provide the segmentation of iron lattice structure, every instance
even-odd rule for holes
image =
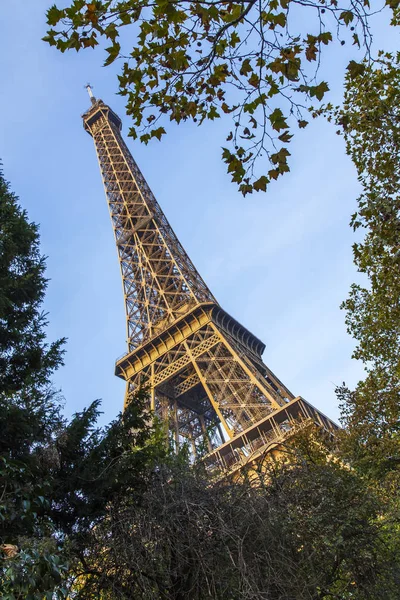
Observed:
[[[163,419],[177,448],[183,443],[188,444],[194,456],[208,451],[207,462],[210,467],[237,468],[251,456],[277,446],[296,427],[311,420],[328,430],[337,426],[303,400],[294,396],[262,361],[263,343],[222,309],[195,268],[167,220],[121,136],[121,121],[111,108],[91,95],[92,106],[83,116],[85,130],[93,137],[105,189],[118,252],[125,299],[128,343],[128,353],[116,363],[116,374],[127,382],[125,404],[130,402],[137,386],[148,385],[151,391],[151,408]]]

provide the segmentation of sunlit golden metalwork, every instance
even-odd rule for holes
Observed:
[[[164,421],[177,448],[187,443],[194,457],[207,453],[206,462],[210,469],[236,470],[252,456],[278,446],[299,423],[311,420],[328,431],[337,428],[332,422],[303,400],[294,396],[262,361],[263,343],[222,309],[195,268],[168,222],[121,136],[121,120],[106,104],[95,99],[89,87],[92,106],[83,116],[85,130],[93,137],[103,180],[117,247],[125,297],[128,343],[128,353],[116,362],[116,374],[127,382],[125,404],[129,403],[137,386],[147,384],[151,391],[151,407]]]

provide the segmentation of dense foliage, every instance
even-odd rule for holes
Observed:
[[[0,576],[3,598],[28,598],[31,590],[33,599],[40,598],[59,581],[64,567],[60,562],[58,545],[52,537],[52,523],[45,514],[47,503],[48,481],[44,474],[42,449],[47,447],[63,426],[56,395],[50,386],[51,373],[62,363],[63,339],[47,345],[45,332],[46,316],[40,311],[46,287],[44,258],[40,254],[39,247],[38,226],[28,221],[26,213],[21,210],[7,183],[0,173],[0,499],[0,541],[2,553]]]
[[[365,365],[366,376],[352,391],[343,385],[338,391],[342,406],[343,423],[346,428],[342,436],[340,450],[344,459],[374,488],[380,502],[380,523],[386,528],[386,545],[399,551],[400,533],[400,166],[400,115],[398,101],[400,86],[400,54],[386,54],[382,52],[372,65],[366,63],[356,78],[347,78],[343,108],[336,112],[335,118],[345,136],[347,151],[355,164],[362,189],[358,202],[358,208],[351,221],[354,230],[365,231],[365,236],[353,246],[355,264],[362,275],[361,282],[353,285],[348,298],[343,304],[348,330],[358,344],[353,355]],[[397,586],[400,582],[400,577],[397,573]]]
[[[364,363],[367,373],[366,379],[359,384],[353,393],[343,387],[340,391],[344,404],[344,423],[348,430],[352,462],[370,474],[379,477],[391,472],[398,472],[400,461],[400,115],[398,103],[400,84],[400,55],[381,54],[374,65],[365,65],[365,70],[355,79],[348,79],[343,109],[337,114],[337,119],[344,132],[348,153],[356,166],[362,189],[358,202],[358,209],[352,218],[353,229],[365,228],[365,237],[354,245],[354,261],[364,278],[362,282],[353,285],[349,297],[344,304],[348,329],[358,344],[353,355]]]
[[[289,144],[295,128],[307,126],[307,105],[322,100],[330,86],[318,76],[319,65],[325,60],[324,48],[332,44],[354,44],[354,59],[369,51],[371,18],[377,11],[376,6],[370,7],[369,0],[309,0],[246,0],[239,2],[228,0],[203,1],[191,0],[69,0],[67,8],[50,7],[46,18],[51,28],[44,39],[62,52],[96,47],[102,39],[108,44],[106,66],[118,59],[122,61],[119,89],[127,101],[127,113],[134,122],[129,134],[145,143],[164,134],[168,120],[178,123],[189,119],[200,124],[229,113],[232,121],[222,153],[227,169],[243,194],[266,189],[269,182],[288,171]],[[352,59],[347,67],[353,76],[360,70],[360,64]],[[399,0],[387,0],[396,22]]]
[[[39,249],[38,226],[27,220],[26,213],[19,208],[16,198],[0,173],[0,234],[1,238],[0,255],[0,390],[2,395],[11,395],[24,389],[47,385],[52,372],[61,362],[63,340],[47,345],[45,341],[45,316],[40,310],[46,287],[46,281],[44,277],[45,263]]]
[[[84,563],[74,565],[81,575],[75,582],[76,595],[83,600],[100,597],[105,599],[184,600],[227,599],[312,600],[334,598],[366,599],[370,598],[395,599],[397,592],[395,580],[400,568],[393,548],[388,548],[384,528],[377,518],[380,506],[376,496],[356,473],[329,459],[326,452],[321,450],[321,441],[307,437],[299,442],[296,452],[292,451],[290,464],[272,465],[266,462],[260,470],[257,481],[225,482],[211,484],[201,465],[191,469],[184,461],[169,462],[154,473],[140,502],[132,502],[129,494],[110,505],[106,517],[88,536]]]

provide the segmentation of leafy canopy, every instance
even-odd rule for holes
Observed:
[[[357,473],[330,459],[322,440],[306,435],[299,445],[303,448],[286,447],[291,456],[290,463],[274,464],[268,459],[260,467],[256,486],[254,477],[233,482],[223,481],[212,485],[201,464],[190,466],[178,457],[153,471],[141,493],[140,501],[132,502],[132,493],[128,490],[110,503],[106,517],[88,532],[84,553],[76,563],[76,597],[82,600],[101,599],[179,600],[184,599],[281,600],[325,600],[329,598],[365,600],[378,597],[387,600],[395,600],[397,593],[395,581],[399,566],[395,551],[386,549],[383,526],[378,517],[381,506],[376,496]]]
[[[344,303],[348,331],[358,343],[353,356],[363,362],[367,372],[366,380],[360,382],[353,393],[344,386],[339,390],[344,412],[344,423],[348,429],[348,451],[353,464],[374,477],[398,477],[400,460],[400,114],[398,102],[400,87],[400,54],[385,54],[381,52],[373,65],[363,64],[363,70],[354,78],[348,76],[343,108],[334,115],[346,138],[347,150],[355,165],[362,188],[357,211],[352,217],[351,223],[354,229],[365,229],[364,240],[353,244],[354,262],[364,278],[363,282],[352,285],[349,297]]]
[[[153,138],[160,140],[165,133],[168,120],[178,123],[191,120],[200,125],[207,120],[214,120],[226,114],[231,116],[232,121],[221,156],[232,178],[244,195],[256,191],[265,191],[269,182],[288,171],[289,145],[295,128],[306,128],[306,108],[309,102],[321,102],[329,88],[328,82],[318,79],[318,69],[322,59],[322,49],[335,41],[343,45],[347,41],[367,52],[370,44],[369,21],[371,13],[369,0],[309,0],[246,0],[239,2],[224,0],[73,0],[64,10],[53,6],[47,11],[47,21],[51,28],[43,39],[60,50],[95,48],[103,38],[107,44],[105,67],[118,59],[122,62],[118,93],[126,97],[127,114],[134,120],[129,134],[146,144]],[[361,67],[353,59],[348,68],[353,75]],[[388,0],[389,7],[396,12],[399,0]],[[122,31],[126,26],[129,30],[128,36]]]

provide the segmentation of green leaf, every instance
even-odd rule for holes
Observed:
[[[290,156],[290,152],[285,148],[281,148],[277,153],[271,154],[270,158],[272,163],[275,164],[279,164],[279,170],[283,164],[284,166],[287,162],[287,157]]]
[[[280,25],[278,26],[284,27],[286,24],[286,17],[285,13],[282,12],[274,16],[274,19],[275,25]]]
[[[142,134],[140,137],[140,141],[145,144],[147,145],[151,137],[150,134],[146,133],[147,134]]]
[[[210,108],[209,112],[207,114],[207,118],[211,120],[215,120],[216,118],[220,118],[220,115],[214,105],[213,104]]]
[[[314,44],[310,44],[312,45],[307,46],[305,52],[306,57],[308,61],[315,61],[317,57],[317,52],[318,52],[317,48]]]
[[[231,159],[232,155],[229,149],[223,147],[222,150],[223,150],[222,155],[222,159],[223,157],[224,162],[229,162]]]
[[[253,70],[252,66],[250,65],[250,61],[249,59],[245,59],[242,64],[240,71],[240,74],[245,76]]]
[[[109,54],[108,58],[104,61],[104,66],[107,66],[114,62],[114,61],[118,56],[121,48],[119,43],[115,42],[113,45],[105,49],[108,53]]]
[[[57,41],[55,40],[54,33],[55,33],[53,29],[52,31],[49,31],[49,35],[43,37],[42,40],[42,41],[46,42],[51,46],[57,46]]]
[[[282,109],[276,108],[268,117],[274,130],[279,131],[283,129],[288,129],[288,126],[284,116],[281,110]]]
[[[151,135],[152,139],[154,137],[158,139],[160,142],[162,135],[166,134],[164,127],[160,127],[151,131]]]
[[[235,48],[237,44],[241,42],[240,38],[236,32],[237,31],[234,31],[231,36],[229,41],[229,45],[233,48]]]
[[[293,135],[290,134],[286,131],[278,137],[279,140],[285,143],[289,143]]]
[[[253,72],[251,76],[248,80],[249,84],[253,86],[254,87],[258,87],[260,80],[257,74]]]
[[[238,20],[243,11],[241,4],[231,4],[231,10],[224,15],[223,19],[226,23],[230,23]]]
[[[347,70],[351,79],[354,79],[364,73],[366,68],[365,64],[361,63],[359,63],[355,62],[357,61],[351,60],[347,66]]]
[[[115,23],[110,23],[104,30],[104,35],[108,38],[115,42],[116,37],[120,34],[119,33]]]
[[[319,41],[325,45],[329,45],[327,44],[332,41],[332,35],[330,31],[326,32],[320,33],[318,37],[317,38]]]
[[[275,169],[270,169],[272,170],[269,170],[268,174],[272,179],[277,180],[278,177],[280,173],[279,170]]]
[[[340,14],[339,19],[342,20],[347,25],[353,21],[354,17],[354,16],[353,12],[349,11],[344,11]]]
[[[313,97],[315,96],[317,99],[321,101],[326,92],[330,90],[327,83],[322,81],[319,85],[310,87],[310,96]]]
[[[264,191],[265,193],[268,183],[269,183],[269,179],[265,176],[261,176],[259,179],[254,182],[253,186],[254,190],[259,191]]]
[[[49,25],[54,26],[62,19],[64,15],[64,11],[57,8],[55,4],[48,9],[48,10],[46,14],[47,22]]]

